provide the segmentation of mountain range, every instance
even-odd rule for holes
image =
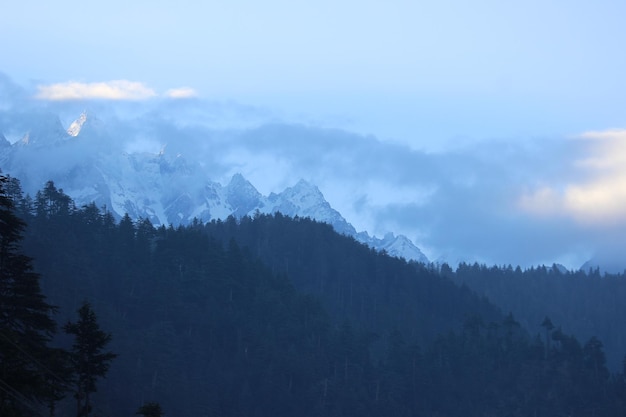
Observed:
[[[156,225],[185,225],[196,219],[205,222],[230,216],[240,217],[278,212],[293,217],[307,217],[330,224],[338,232],[349,236],[377,250],[383,250],[394,256],[425,263],[429,260],[406,236],[387,233],[381,238],[372,236],[366,231],[358,232],[337,210],[333,209],[316,186],[302,179],[282,191],[264,196],[241,174],[234,174],[225,186],[212,180],[209,173],[210,149],[198,150],[207,154],[187,158],[185,154],[169,151],[168,145],[162,147],[159,152],[148,152],[128,146],[128,137],[135,133],[133,140],[137,141],[136,132],[119,131],[85,111],[65,129],[57,114],[42,112],[12,127],[10,134],[18,139],[12,142],[0,131],[0,165],[3,171],[19,179],[24,190],[33,195],[50,179],[79,205],[95,202],[99,207],[104,207],[119,218],[127,212],[133,219],[146,218]],[[150,141],[144,134],[140,140]]]

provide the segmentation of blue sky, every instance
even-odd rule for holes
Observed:
[[[4,72],[21,83],[102,82],[119,79],[140,82],[159,92],[181,87],[192,87],[201,97],[237,100],[333,123],[381,137],[409,142],[417,147],[440,148],[442,143],[495,137],[567,134],[624,126],[624,83],[626,32],[622,28],[626,5],[623,1],[459,1],[263,1],[200,2],[184,0],[174,3],[162,1],[48,2],[29,0],[0,5],[0,54]]]
[[[297,175],[316,182],[334,205],[358,227],[381,233],[391,229],[409,235],[432,257],[448,254],[500,263],[564,262],[573,267],[588,256],[626,246],[626,163],[626,58],[625,1],[428,1],[239,1],[219,2],[175,1],[44,2],[28,0],[0,5],[0,71],[23,88],[31,102],[58,107],[82,99],[140,104],[188,96],[245,110],[247,119],[275,122],[299,122],[312,126],[340,129],[362,135],[354,154],[335,159],[319,154],[326,167],[296,163],[306,155],[281,146],[285,141],[280,130],[275,143],[268,143],[263,157],[246,150],[230,158],[249,158],[236,166],[264,192],[277,191]],[[376,164],[382,158],[388,165],[385,169],[349,170],[342,165]],[[315,151],[314,135],[305,135],[298,147]],[[533,251],[525,248],[535,235],[544,242]],[[277,170],[269,182],[266,163]],[[346,151],[340,135],[337,148]]]

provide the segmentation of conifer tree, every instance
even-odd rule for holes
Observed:
[[[56,325],[51,316],[55,311],[55,307],[47,303],[40,287],[40,276],[33,270],[31,258],[21,253],[21,242],[26,224],[15,214],[13,200],[7,193],[6,185],[10,183],[9,177],[0,175],[0,416],[22,416],[36,413],[43,402],[59,396],[59,391],[55,387],[63,385],[58,381],[51,382],[56,376],[48,359],[59,356],[58,351],[47,346],[56,330]]]
[[[88,417],[92,407],[89,395],[97,391],[96,380],[105,376],[108,371],[111,362],[118,354],[103,351],[111,339],[111,335],[101,330],[94,312],[91,306],[87,301],[78,309],[79,319],[76,323],[69,322],[63,327],[66,333],[74,335],[74,341],[70,355],[74,376],[74,395],[77,401],[77,417]]]

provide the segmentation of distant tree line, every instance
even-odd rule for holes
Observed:
[[[445,264],[441,269],[442,275],[462,286],[466,286],[496,304],[514,313],[523,326],[533,333],[542,332],[541,324],[545,316],[549,316],[560,327],[584,340],[595,336],[603,341],[606,348],[609,367],[613,370],[621,370],[626,350],[626,331],[623,325],[626,313],[626,277],[622,274],[601,274],[598,269],[587,271],[567,271],[556,265],[531,267],[523,270],[519,267],[505,266],[488,266],[476,263],[470,264],[463,263],[454,271]]]

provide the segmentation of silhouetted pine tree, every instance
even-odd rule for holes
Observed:
[[[19,416],[32,414],[38,412],[43,403],[62,397],[63,386],[62,381],[56,380],[54,363],[62,363],[62,359],[52,362],[52,358],[59,359],[61,352],[48,346],[57,326],[51,317],[55,311],[55,307],[47,303],[40,289],[40,276],[33,270],[31,258],[22,254],[20,245],[25,227],[25,222],[15,215],[12,197],[8,196],[5,186],[8,184],[17,185],[5,176],[0,176],[0,416]],[[21,194],[18,190],[12,188],[12,196]]]
[[[103,351],[111,339],[111,335],[101,330],[97,321],[96,316],[89,303],[85,302],[78,311],[79,318],[76,323],[68,322],[64,327],[65,332],[75,336],[73,347],[70,356],[75,378],[74,385],[75,397],[77,401],[77,417],[88,417],[91,410],[90,394],[97,391],[96,384],[97,379],[105,376],[108,371],[110,363],[118,354]]]

